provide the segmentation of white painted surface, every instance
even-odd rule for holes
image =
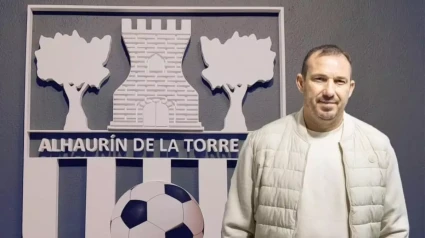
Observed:
[[[145,222],[133,228],[132,228],[129,233],[129,237],[127,238],[139,238],[143,237],[158,238],[165,238],[165,234],[164,230],[163,230],[157,226],[149,222]],[[121,238],[122,236],[118,237],[116,238]]]
[[[87,173],[86,196],[86,215],[85,238],[95,238],[104,237],[106,238],[110,236],[110,218],[115,205],[116,177],[116,159],[92,158],[87,159]]]
[[[207,68],[202,71],[202,76],[209,84],[211,89],[219,88],[223,88],[230,100],[230,107],[225,119],[223,131],[237,131],[244,132],[248,131],[242,109],[243,100],[248,88],[258,82],[266,82],[271,80],[274,74],[273,70],[275,66],[274,61],[276,53],[270,50],[272,43],[270,37],[263,39],[259,39],[253,34],[246,36],[242,36],[236,31],[231,38],[222,44],[219,39],[215,38],[211,40],[204,36],[200,38],[201,44],[202,56]]]
[[[127,190],[118,200],[115,205],[113,211],[112,210],[111,220],[113,220],[121,216],[121,214],[125,206],[131,198],[131,190]]]
[[[156,181],[171,182],[171,159],[158,158],[154,158],[152,159],[148,158],[143,160],[143,182],[152,181]]]
[[[204,219],[198,203],[192,197],[192,200],[187,202],[183,204],[183,210],[184,214],[190,214],[184,216],[184,223],[191,231],[194,235],[198,234],[202,232],[204,227]]]
[[[153,19],[151,23],[151,29],[147,29],[145,19],[137,19],[137,27],[133,30],[131,19],[122,19],[122,38],[129,53],[131,64],[129,75],[119,88],[115,91],[113,101],[113,120],[108,127],[109,130],[165,130],[202,131],[203,127],[199,121],[199,97],[197,92],[187,81],[182,71],[183,56],[191,35],[191,20],[182,19],[180,30],[176,29],[176,20],[172,19],[166,20],[166,29],[161,29],[161,19]]]
[[[35,238],[39,237],[48,238],[58,238],[58,193],[59,171],[58,160],[53,158],[45,159],[38,159],[28,158],[24,160],[24,174],[23,197],[23,238]]]
[[[283,8],[279,7],[155,7],[135,6],[131,7],[125,6],[92,6],[70,5],[28,5],[27,28],[26,71],[25,98],[25,121],[24,144],[24,181],[23,214],[23,234],[25,238],[32,237],[57,238],[57,197],[58,168],[56,159],[37,158],[39,160],[29,162],[29,137],[30,133],[47,132],[64,132],[57,130],[31,130],[30,125],[31,84],[36,84],[32,77],[33,52],[32,50],[33,14],[40,11],[63,12],[86,12],[90,13],[97,12],[112,12],[117,13],[130,12],[134,13],[153,12],[188,13],[279,13],[279,21],[280,76],[281,94],[281,116],[286,115],[285,83],[284,28]],[[207,198],[208,191],[204,191],[206,183],[207,176],[200,176],[200,196],[205,201]],[[43,197],[39,197],[35,191],[40,191],[38,189],[41,182],[44,186],[42,192],[46,190]],[[124,127],[120,130],[125,130],[129,133],[137,133],[133,129]],[[146,128],[157,133],[161,133],[161,128]],[[87,132],[87,129],[75,131],[67,131],[67,133],[74,133]],[[207,133],[234,133],[238,131],[210,132]],[[46,202],[53,193],[56,197],[50,202]],[[227,192],[227,182],[221,183],[223,187]],[[220,226],[216,226],[216,235],[221,229],[221,221]],[[216,181],[216,172],[214,177],[210,177],[211,181]],[[92,132],[104,133],[108,131],[101,130]],[[188,131],[184,133],[200,133],[196,131]],[[44,201],[40,207],[37,200]],[[205,203],[203,206],[208,208],[209,204]],[[34,214],[41,214],[41,216],[35,217]],[[204,163],[203,169],[208,170]],[[169,180],[171,180],[171,171],[169,174]],[[45,179],[50,176],[54,179]],[[206,208],[206,213],[211,214]],[[227,178],[227,176],[221,176],[221,178]],[[220,237],[218,235],[209,237]],[[212,225],[205,225],[212,228]],[[197,238],[203,237],[200,234]],[[43,206],[48,207],[46,210]],[[40,174],[41,178],[37,178]]]
[[[131,193],[130,198],[132,200],[137,200],[148,201],[153,198],[161,194],[165,194],[165,190],[164,186],[165,182],[155,181],[148,181],[137,185],[131,189]]]
[[[82,106],[82,99],[85,92],[89,87],[95,87],[99,89],[103,82],[108,78],[110,73],[108,69],[104,67],[108,59],[111,45],[111,35],[104,36],[102,39],[95,37],[89,42],[80,36],[75,29],[71,35],[56,33],[53,38],[41,36],[39,40],[40,49],[35,51],[35,55],[37,60],[37,74],[40,79],[46,81],[54,81],[58,84],[63,87],[69,102],[69,111],[65,121],[64,130],[89,130],[86,116]]]
[[[183,134],[181,133],[188,134],[213,134],[228,135],[242,133],[235,131],[190,131],[180,132],[174,131],[174,132],[158,130],[152,130],[150,131],[148,130],[143,132],[149,133],[166,134],[170,133]],[[67,134],[71,134],[88,133],[92,134],[101,133],[108,133],[111,131],[107,130],[93,130],[89,131],[66,131]],[[29,133],[66,133],[62,130],[28,130]],[[140,132],[141,131],[127,130],[123,130],[121,131],[130,134],[139,134]],[[241,132],[243,133],[241,134],[247,134],[247,132]]]
[[[174,198],[166,194],[162,194],[153,198],[147,202],[147,209],[148,211],[147,216],[147,220],[160,228],[165,231],[168,231],[173,228],[180,224],[184,221],[183,214],[182,203]]]
[[[280,116],[282,117],[286,116],[286,79],[286,69],[285,62],[286,64],[285,47],[285,41],[284,34],[285,30],[284,23],[284,12],[283,8],[280,8],[279,15],[278,14],[279,22],[279,51],[280,75]]]
[[[129,234],[130,230],[125,224],[121,218],[120,216],[112,221],[111,222],[111,234],[107,237],[116,238],[127,238]]]
[[[205,234],[204,235],[205,238],[214,238],[221,237],[222,219],[223,219],[225,204],[227,200],[227,160],[207,159],[203,159],[199,161],[199,199],[200,207],[204,217]]]
[[[283,7],[261,7],[259,6],[253,7],[203,7],[185,6],[183,7],[173,6],[116,6],[85,5],[84,5],[28,5],[28,9],[32,11],[60,11],[83,12],[132,12],[136,13],[141,12],[149,12],[147,13],[156,12],[181,13],[189,13],[193,12],[198,13],[279,13],[283,11]]]

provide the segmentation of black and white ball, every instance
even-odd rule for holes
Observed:
[[[144,237],[155,238],[203,238],[204,220],[199,206],[195,199],[186,191],[182,188],[174,184],[156,181],[138,184],[129,190],[119,199],[114,208],[111,220],[111,238],[140,238]]]

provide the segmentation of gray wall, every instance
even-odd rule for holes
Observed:
[[[425,236],[423,228],[424,220],[424,131],[425,114],[424,109],[424,44],[425,40],[424,21],[425,10],[423,1],[399,1],[395,0],[383,1],[310,1],[249,1],[243,0],[225,1],[211,0],[202,2],[193,0],[132,1],[128,0],[115,1],[111,0],[73,1],[22,1],[0,0],[0,7],[0,143],[0,237],[13,238],[21,236],[22,208],[23,138],[25,55],[26,27],[26,4],[80,4],[125,5],[188,5],[199,6],[248,5],[281,6],[285,7],[285,30],[287,113],[299,110],[302,100],[296,89],[294,81],[296,75],[299,71],[303,56],[309,48],[322,43],[336,43],[351,53],[353,60],[353,75],[357,82],[357,87],[348,107],[348,112],[367,122],[372,124],[389,136],[398,155],[411,226],[411,237],[420,238]],[[61,179],[66,179],[69,175],[65,173]]]

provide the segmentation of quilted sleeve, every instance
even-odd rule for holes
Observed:
[[[381,226],[380,238],[405,238],[409,237],[409,225],[407,211],[405,201],[399,170],[398,164],[395,152],[390,144],[387,151],[387,158],[389,162],[389,166],[387,172],[387,185],[385,197],[384,210],[384,216],[382,221]]]
[[[251,140],[253,134],[249,134],[241,149],[238,161],[234,172],[232,176],[229,192],[224,214],[222,233],[222,238],[239,237],[237,238],[254,237],[255,232],[255,228],[253,210],[254,183],[253,172],[253,148]]]

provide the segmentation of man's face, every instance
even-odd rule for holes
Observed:
[[[308,70],[305,79],[299,74],[297,77],[297,84],[298,88],[304,97],[304,104],[305,112],[311,118],[318,122],[332,123],[336,119],[340,119],[342,116],[348,100],[354,89],[355,84],[353,80],[350,80],[351,76],[351,67],[349,62],[344,55],[333,55],[317,56],[321,52],[316,52],[311,56],[307,62],[308,66]]]

